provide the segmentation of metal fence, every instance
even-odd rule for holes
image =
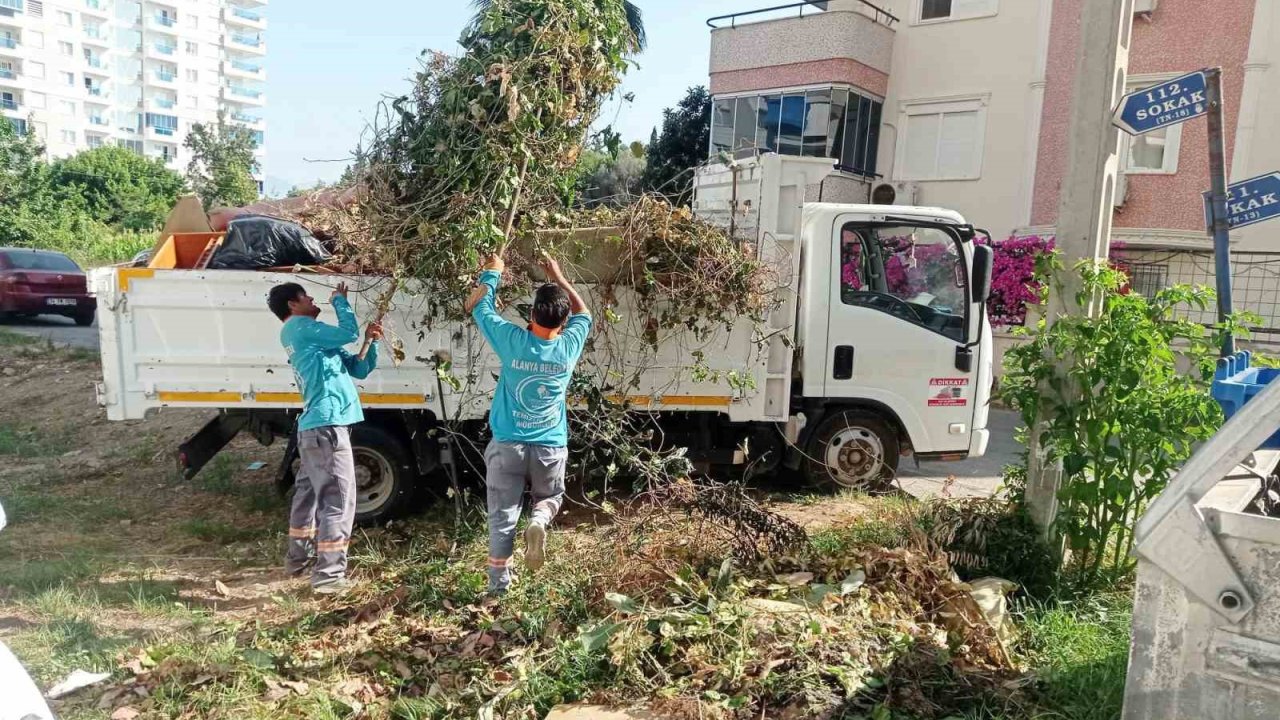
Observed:
[[[1258,340],[1273,342],[1280,341],[1280,253],[1262,252],[1233,252],[1231,256],[1233,306],[1236,311],[1248,311],[1260,317],[1261,321],[1251,328]],[[1207,251],[1159,250],[1142,251],[1129,249],[1113,249],[1112,258],[1128,267],[1132,290],[1149,297],[1161,289],[1180,284],[1216,286],[1213,252]],[[1188,310],[1186,317],[1208,325],[1216,322],[1216,309],[1211,307],[1204,311]]]

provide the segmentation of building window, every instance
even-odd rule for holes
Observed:
[[[997,14],[998,8],[998,0],[916,0],[917,16],[917,22],[921,23],[968,19],[993,16]]]
[[[86,144],[88,148],[93,149],[101,148],[104,144],[102,136],[92,135],[86,135]]]
[[[1173,174],[1177,173],[1182,131],[1182,124],[1168,126],[1139,136],[1130,136],[1126,133],[1122,133],[1122,170],[1127,174]],[[1176,74],[1154,81],[1148,77],[1137,81],[1131,80],[1127,88],[1127,92],[1134,92],[1152,84],[1176,77]]]
[[[985,135],[986,97],[933,102],[905,103],[901,106],[900,133],[895,171],[898,180],[971,180],[980,178]]]
[[[186,80],[189,82],[198,82],[198,71],[193,69],[187,69],[186,72]]]
[[[41,79],[45,78],[46,67],[43,62],[29,61],[25,65],[26,72],[32,79]]]
[[[76,135],[75,131],[71,130],[61,130],[61,138],[62,142],[69,144],[75,144],[76,140]]]
[[[46,109],[46,99],[47,97],[45,93],[28,91],[25,95],[25,98],[30,108],[35,109]]]
[[[117,144],[118,146],[131,151],[139,155],[144,155],[144,143],[139,140],[118,139]]]
[[[829,87],[810,90],[758,96],[719,98],[714,101],[712,115],[711,153],[749,151],[775,152],[786,155],[832,158],[844,170],[869,175],[876,174],[882,103],[845,88]]]
[[[198,43],[192,42],[185,42],[185,48],[186,54],[190,56],[194,56],[198,55]]]
[[[65,56],[74,56],[74,45],[71,43],[63,41],[59,41],[58,45],[60,53]]]
[[[59,25],[66,27],[71,27],[73,24],[73,18],[70,12],[63,11],[57,11],[57,21]]]
[[[76,115],[76,105],[73,101],[61,100],[59,102],[59,108],[61,113],[69,115]]]

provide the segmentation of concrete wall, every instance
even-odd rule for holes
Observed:
[[[834,10],[824,13],[755,22],[712,30],[711,37],[710,70],[711,92],[717,94],[778,88],[827,82],[847,82],[879,95],[886,92],[894,43],[894,30],[860,12],[849,10]]]
[[[1038,110],[1043,84],[1049,0],[1000,0],[994,16],[913,25],[919,0],[905,0],[893,6],[903,21],[897,27],[889,90],[885,102],[879,173],[899,180],[901,173],[894,160],[900,139],[901,109],[908,103],[960,96],[986,97],[986,124],[980,178],[975,180],[921,182],[918,203],[958,209],[970,222],[989,230],[996,239],[1006,237],[1017,227],[1026,226],[1039,121]]]

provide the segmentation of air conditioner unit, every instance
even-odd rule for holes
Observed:
[[[891,205],[910,206],[918,204],[919,194],[919,184],[911,181],[880,181],[873,183],[870,195],[870,204],[883,205]]]
[[[1134,0],[1134,4],[1133,11],[1135,14],[1144,13],[1148,14],[1152,13],[1156,10],[1159,0]]]

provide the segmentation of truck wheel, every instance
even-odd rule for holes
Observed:
[[[402,442],[392,433],[374,425],[360,424],[352,427],[352,445],[354,458],[357,502],[355,522],[362,525],[375,525],[392,519],[404,513],[410,506],[414,496],[413,485],[416,478],[416,471]],[[291,467],[282,484],[285,488],[291,487],[300,471],[300,458],[295,456],[291,461]]]
[[[826,417],[813,432],[806,446],[805,473],[811,483],[831,488],[848,488],[874,492],[888,490],[895,475],[899,457],[899,442],[896,432],[882,419],[864,411],[843,410]]]
[[[77,326],[86,327],[92,325],[94,321],[95,313],[91,310],[90,312],[78,314],[72,318]]]

